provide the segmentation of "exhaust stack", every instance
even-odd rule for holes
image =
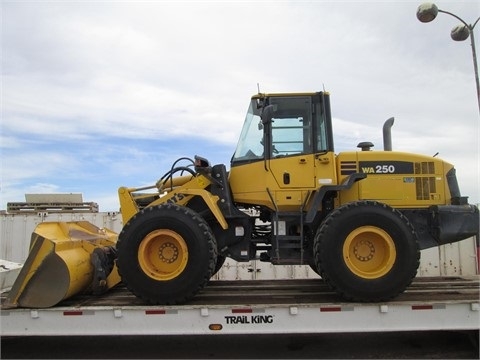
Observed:
[[[393,125],[394,121],[394,117],[392,117],[385,121],[385,122],[383,126],[383,135],[384,151],[392,151],[392,145],[391,128]]]

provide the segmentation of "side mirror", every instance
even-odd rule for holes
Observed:
[[[261,115],[261,119],[263,124],[265,124],[270,123],[273,117],[274,110],[274,106],[273,105],[269,105],[265,107],[264,107]]]
[[[207,159],[197,155],[195,155],[194,158],[194,167],[196,172],[203,173],[208,173],[208,175],[211,171],[211,166],[209,160],[207,160]]]

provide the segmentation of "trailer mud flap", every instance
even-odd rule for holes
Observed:
[[[53,306],[65,299],[79,293],[90,291],[96,293],[100,293],[118,284],[120,280],[114,261],[117,234],[107,229],[101,229],[86,221],[79,222],[46,222],[38,225],[32,235],[29,255],[3,305],[4,308],[15,307],[45,308]]]

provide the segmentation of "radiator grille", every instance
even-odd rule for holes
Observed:
[[[429,200],[430,198],[430,194],[432,193],[436,193],[435,177],[417,177],[416,180],[416,190],[417,200]]]
[[[415,163],[415,174],[435,174],[435,169],[434,162],[417,162],[419,163]]]
[[[417,200],[430,200],[430,193],[436,193],[436,186],[435,177],[416,177],[416,194]],[[434,162],[419,162],[415,164],[415,174],[420,175],[428,175],[435,174],[435,167]]]

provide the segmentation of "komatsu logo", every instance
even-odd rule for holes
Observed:
[[[273,315],[253,315],[249,316],[245,315],[242,315],[238,316],[225,316],[226,325],[227,324],[269,324],[273,323]]]
[[[184,199],[185,197],[185,195],[181,193],[176,193],[178,194],[174,194],[171,199],[167,200],[167,203],[171,203],[174,204]]]

